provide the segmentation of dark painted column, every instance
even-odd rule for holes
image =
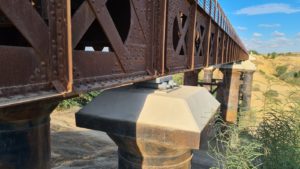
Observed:
[[[220,68],[220,69],[223,74],[223,82],[222,86],[218,89],[217,98],[218,100],[221,104],[221,114],[223,118],[226,122],[232,123],[236,123],[237,121],[238,116],[239,96],[241,81],[240,82],[242,66],[239,64],[232,64],[230,65],[226,65]]]
[[[4,108],[0,109],[0,169],[50,169],[50,158],[51,154],[50,143],[50,113],[54,110],[57,105],[57,102],[34,102],[36,103],[27,104],[16,106]]]
[[[189,86],[198,86],[198,78],[200,70],[195,70],[191,72],[186,72],[184,75],[184,85]]]

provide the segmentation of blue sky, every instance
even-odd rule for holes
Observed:
[[[300,0],[218,0],[232,24],[233,25],[247,48],[256,50],[262,53],[279,52],[300,52]]]

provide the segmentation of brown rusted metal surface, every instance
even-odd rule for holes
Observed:
[[[68,50],[68,42],[70,37],[68,37],[68,27],[71,26],[67,24],[68,18],[67,1],[63,0],[51,1],[51,3],[47,1],[35,1],[13,0],[10,1],[0,0],[0,13],[3,23],[0,27],[0,90],[0,107],[12,104],[27,102],[33,100],[39,100],[43,98],[55,97],[71,90],[72,76],[70,69],[72,68],[71,56]]]
[[[135,82],[143,81],[166,75],[197,70],[212,65],[229,63],[247,59],[248,55],[244,46],[218,3],[214,0],[152,0],[67,0],[0,0],[0,107],[56,97],[71,96],[93,90],[109,88]]]

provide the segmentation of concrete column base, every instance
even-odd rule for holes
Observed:
[[[192,151],[187,149],[176,149],[176,147],[172,147],[164,146],[161,144],[154,143],[135,139],[136,138],[128,138],[111,134],[108,134],[112,139],[119,147],[118,151],[119,161],[118,169],[154,169],[152,168],[159,169],[191,169]]]
[[[50,169],[50,159],[51,155],[50,142],[50,114],[58,104],[47,104],[39,102],[40,103],[34,103],[0,109],[0,169]]]

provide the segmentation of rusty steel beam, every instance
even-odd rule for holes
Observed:
[[[113,0],[98,1],[88,0],[36,0],[32,1],[16,0],[0,0],[0,108],[8,106],[52,98],[72,97],[78,94],[94,90],[105,89],[135,82],[144,81],[158,77],[178,73],[190,72],[214,65],[230,63],[247,59],[248,55],[246,49],[236,33],[222,9],[216,0],[130,0],[117,1]]]

